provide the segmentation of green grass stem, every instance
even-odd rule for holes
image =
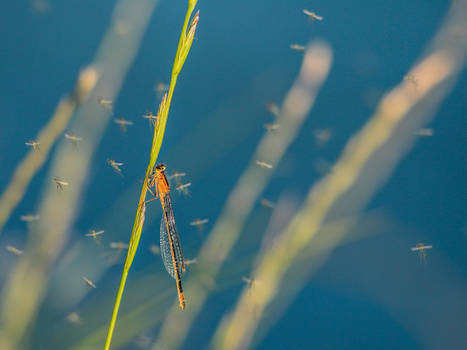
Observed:
[[[198,0],[189,0],[187,10],[174,61],[168,93],[163,97],[159,108],[158,119],[154,129],[153,139],[151,148],[150,157],[142,187],[132,232],[125,262],[110,322],[104,350],[109,350],[123,293],[127,277],[135,255],[139,242],[144,222],[145,208],[145,202],[147,191],[147,182],[157,160],[162,144],[166,125],[174,90],[178,76],[184,64],[192,43],[199,18],[199,12],[196,13],[191,22],[187,33],[187,27],[193,11]]]

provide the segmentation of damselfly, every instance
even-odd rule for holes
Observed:
[[[185,309],[185,301],[182,288],[181,277],[185,270],[185,264],[180,241],[176,226],[170,194],[170,187],[165,172],[166,166],[163,164],[159,164],[155,168],[150,177],[148,184],[149,188],[155,187],[155,198],[159,197],[163,211],[160,229],[160,252],[165,267],[168,273],[176,280],[180,308]]]

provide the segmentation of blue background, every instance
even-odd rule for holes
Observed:
[[[313,165],[318,158],[333,163],[351,135],[365,124],[382,94],[400,82],[434,35],[451,5],[445,1],[298,1],[199,1],[200,21],[192,49],[177,85],[160,158],[171,169],[187,172],[187,181],[192,182],[189,197],[175,196],[178,227],[188,256],[195,256],[236,181],[246,166],[264,130],[262,125],[273,120],[264,104],[270,101],[280,103],[295,79],[301,63],[302,54],[288,48],[291,43],[305,44],[316,37],[326,40],[333,49],[334,59],[330,74],[319,95],[313,110],[284,158],[286,181],[276,173],[263,196],[275,201],[283,193],[291,193],[301,202],[304,193],[322,176]],[[311,278],[290,307],[257,346],[270,349],[298,348],[343,349],[466,349],[467,279],[466,150],[467,76],[464,70],[454,89],[443,102],[432,124],[434,136],[418,139],[411,152],[401,161],[392,177],[366,208],[383,213],[388,223],[379,233],[337,248],[318,272]],[[47,12],[37,12],[30,2],[1,2],[0,7],[0,184],[7,184],[17,164],[28,150],[23,143],[33,138],[49,118],[61,96],[71,90],[80,69],[91,61],[110,18],[115,1],[50,1]],[[185,1],[161,1],[152,18],[137,56],[114,103],[114,114],[135,122],[124,135],[115,123],[110,123],[93,159],[84,205],[76,220],[72,240],[79,240],[119,195],[143,178],[152,134],[142,114],[157,107],[158,99],[153,88],[157,81],[168,82],[185,9]],[[186,349],[204,347],[224,312],[232,307],[242,286],[241,276],[249,274],[246,268],[225,278],[226,287],[214,295],[201,315],[197,327],[189,336]],[[1,254],[6,254],[3,246],[12,241],[21,247],[28,232],[18,216],[35,209],[48,162],[33,180],[26,195],[11,217],[0,238]],[[269,212],[257,205],[242,235],[258,242],[268,221]],[[144,274],[149,263],[157,270],[163,269],[146,250],[141,249],[132,271]],[[433,244],[424,266],[409,249],[419,242]],[[317,147],[312,132],[317,129],[331,129],[333,138],[323,147]],[[109,284],[102,293],[113,295],[121,268],[117,266],[108,272]],[[117,176],[104,161],[109,157],[124,162],[124,178]],[[158,219],[141,239],[143,247],[157,241]],[[188,223],[197,217],[208,217],[210,221],[205,231],[200,233]],[[241,242],[229,259],[251,261]],[[64,316],[45,307],[40,316],[58,323]],[[306,7],[325,17],[323,21],[310,21],[301,12]],[[114,236],[126,241],[131,228],[124,225]],[[14,262],[2,266],[1,284]],[[138,191],[136,186],[130,206],[135,207]],[[125,225],[135,213],[130,208]],[[157,334],[156,326],[149,334]]]

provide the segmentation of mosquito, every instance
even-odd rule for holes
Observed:
[[[409,82],[410,83],[416,88],[418,87],[418,82],[417,78],[413,75],[406,75],[405,77],[404,75],[404,80]]]
[[[151,125],[155,127],[158,121],[159,117],[158,115],[153,115],[152,112],[149,112],[142,116],[142,117],[149,120],[150,125]]]
[[[312,21],[316,19],[316,20],[321,21],[323,20],[323,17],[318,15],[317,14],[306,9],[304,9],[303,12],[305,15],[309,16],[309,17]]]
[[[84,235],[88,237],[94,237],[92,238],[96,239],[105,232],[104,230],[98,231],[94,231],[96,230],[92,229],[89,231],[90,232]]]
[[[191,187],[191,183],[183,184],[181,178],[186,176],[186,173],[180,172],[179,172],[176,170],[174,170],[172,174],[173,175],[167,176],[168,181],[169,180],[174,179],[176,185],[176,189],[179,191],[183,192],[185,196],[188,196],[189,194],[189,190],[187,189],[190,185]]]
[[[99,104],[100,104],[105,108],[109,110],[112,110],[113,106],[113,101],[109,99],[101,98],[97,98]]]
[[[186,195],[184,196],[189,196],[189,192],[188,187],[192,186],[191,185],[191,182],[189,182],[187,183],[178,185],[176,188],[176,190],[184,193]]]
[[[115,162],[117,161],[111,159],[107,159],[107,163],[119,174],[122,175],[122,171],[120,167],[121,165],[122,167],[124,163],[119,162]]]
[[[82,140],[82,137],[80,137],[66,133],[64,134],[65,138],[66,138],[72,142],[76,147],[78,143],[78,142]]]
[[[128,244],[123,242],[110,242],[109,247],[113,249],[121,250],[128,249]]]
[[[275,116],[278,117],[280,113],[280,110],[276,103],[271,102],[267,102],[265,105],[268,110]]]
[[[177,179],[177,178],[186,176],[186,173],[180,173],[175,170],[172,174],[173,175],[168,176],[167,179],[171,179],[173,178]]]
[[[418,130],[415,134],[416,135],[424,137],[429,137],[434,135],[434,133],[433,129],[429,128],[422,128]]]
[[[120,125],[120,128],[122,132],[126,133],[127,129],[127,125],[133,125],[133,122],[131,121],[126,120],[122,117],[120,118],[114,119],[114,121],[115,123]]]
[[[313,135],[315,139],[317,146],[321,147],[322,146],[323,146],[329,141],[332,136],[332,134],[331,130],[327,129],[317,129],[313,131]]]
[[[276,123],[266,123],[265,125],[264,123],[264,127],[267,131],[271,132],[274,132],[279,129],[280,125]]]
[[[7,250],[17,256],[20,256],[24,254],[24,251],[21,250],[11,245],[7,245],[6,248]]]
[[[204,228],[204,225],[209,222],[209,219],[202,219],[196,218],[196,219],[190,222],[190,226],[196,226],[199,232],[202,233]]]
[[[160,250],[159,246],[155,244],[151,244],[149,248],[150,252],[154,255],[160,255]]]
[[[35,215],[31,214],[28,214],[20,216],[20,220],[22,221],[29,222],[36,221],[40,219],[40,215],[38,214]]]
[[[242,279],[247,285],[249,290],[250,288],[250,291],[255,284],[257,284],[261,283],[254,278],[251,278],[243,276],[242,275]]]
[[[273,209],[275,207],[275,203],[274,203],[271,201],[265,198],[263,198],[260,200],[260,204],[264,207]]]
[[[410,248],[412,252],[413,251],[418,251],[420,262],[426,264],[426,257],[427,255],[426,250],[428,249],[432,249],[432,245],[424,245],[423,243],[419,243],[414,247]]]
[[[193,259],[185,259],[185,261],[184,262],[186,267],[190,267],[190,265],[195,264],[197,263],[197,259],[195,258]]]
[[[263,168],[271,169],[274,167],[270,164],[262,161],[256,160],[256,164],[262,167]]]
[[[31,147],[35,150],[41,149],[40,148],[40,143],[36,141],[32,140],[29,141],[25,143],[26,145]]]
[[[293,50],[298,51],[305,51],[305,46],[297,44],[290,44],[290,48]]]
[[[56,184],[57,185],[57,189],[63,191],[64,187],[69,185],[69,182],[63,180],[58,177],[54,177],[53,180]]]
[[[169,86],[160,81],[158,81],[154,87],[155,92],[156,90],[157,96],[159,99],[167,90],[168,92]]]
[[[77,312],[72,312],[66,316],[66,317],[67,322],[74,324],[80,324],[81,322],[81,318]]]
[[[87,285],[93,288],[97,288],[95,284],[90,280],[86,277],[84,276],[80,277],[84,280]]]
[[[210,219],[205,218],[207,219],[200,219],[198,218],[196,219],[191,222],[190,223],[191,226],[198,226],[198,227],[202,226],[210,221],[208,220]]]

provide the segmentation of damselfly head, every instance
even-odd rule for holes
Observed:
[[[162,172],[166,170],[166,165],[161,163],[161,164],[156,165],[155,170],[157,172]]]

